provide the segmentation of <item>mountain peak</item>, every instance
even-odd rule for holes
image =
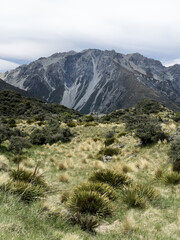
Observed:
[[[6,74],[5,79],[6,82],[29,92],[50,102],[57,102],[85,113],[94,112],[100,112],[105,113],[123,107],[130,107],[139,101],[146,97],[162,101],[165,105],[169,104],[175,109],[180,108],[180,73],[178,67],[170,68],[164,67],[159,61],[145,57],[139,53],[128,54],[126,55],[118,53],[113,50],[86,49],[80,52],[70,51],[71,52],[56,53],[46,58],[41,58],[27,65],[22,66]]]

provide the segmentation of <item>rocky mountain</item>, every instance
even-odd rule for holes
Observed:
[[[73,51],[64,53],[57,53],[47,58],[41,58],[27,65],[23,65],[11,71],[4,74],[4,81],[29,92],[50,102],[60,103],[70,108],[73,108],[84,113],[94,112],[107,113],[120,108],[128,108],[145,98],[151,98],[160,101],[168,107],[175,110],[180,110],[180,65],[175,65],[171,67],[165,67],[159,61],[147,58],[138,53],[125,55],[111,51],[104,51],[93,49],[89,49],[78,53]]]

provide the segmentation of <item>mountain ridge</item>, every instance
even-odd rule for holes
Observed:
[[[85,113],[96,112],[107,113],[120,108],[132,106],[145,98],[151,98],[159,101],[176,111],[180,110],[180,65],[177,64],[170,67],[164,67],[160,61],[145,57],[139,53],[129,54],[125,55],[114,51],[104,51],[96,49],[88,49],[80,52],[70,51],[71,52],[56,53],[46,58],[41,58],[27,65],[23,65],[4,74],[4,81],[42,98],[49,102],[56,102]]]

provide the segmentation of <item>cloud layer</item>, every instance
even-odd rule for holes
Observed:
[[[147,56],[166,61],[179,58],[180,48],[180,16],[179,12],[180,4],[180,0],[153,0],[149,1],[139,0],[47,0],[25,0],[1,0],[0,13],[0,31],[1,35],[0,42],[0,58],[22,59],[31,60],[58,52],[73,50],[79,51],[88,48],[113,49],[119,52],[129,53],[132,52],[139,52]]]
[[[5,70],[10,70],[15,68],[19,66],[19,65],[13,62],[8,61],[0,59],[0,73],[7,71]]]

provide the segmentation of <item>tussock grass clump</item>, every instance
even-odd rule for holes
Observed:
[[[95,233],[95,228],[99,226],[99,224],[98,220],[95,216],[89,215],[84,215],[78,212],[74,214],[69,217],[69,221],[74,225],[80,225],[81,229],[85,231],[88,231],[92,233]]]
[[[104,196],[108,197],[109,199],[114,200],[117,198],[117,195],[114,189],[109,185],[104,183],[98,182],[87,182],[83,183],[77,187],[74,191],[74,192],[83,191],[95,191],[99,193]]]
[[[81,190],[83,191],[75,191],[71,196],[67,203],[67,206],[69,210],[73,212],[77,212],[94,215],[98,215],[102,217],[104,217],[110,215],[110,217],[113,213],[114,209],[112,204],[110,200],[106,197],[97,192],[93,191],[87,191]]]
[[[70,178],[68,174],[66,173],[63,174],[59,176],[59,181],[61,182],[68,183],[70,180]]]
[[[23,201],[26,203],[30,203],[36,200],[40,200],[41,198],[45,197],[45,191],[44,187],[40,186],[41,185],[36,185],[36,186],[31,183],[29,183],[21,181],[11,181],[5,186],[5,190],[9,192],[10,193],[18,195],[22,201]]]
[[[154,200],[159,198],[159,193],[153,188],[152,187],[141,184],[131,184],[127,187],[124,187],[123,191],[122,192],[122,197],[123,201],[129,205],[131,207],[136,208],[141,208],[143,209],[148,207],[150,201]]]
[[[58,170],[67,170],[68,169],[68,165],[67,162],[62,162],[64,163],[59,163],[58,166]]]
[[[61,203],[67,202],[70,196],[70,192],[68,191],[64,191],[62,194],[60,199]]]
[[[180,173],[174,172],[168,172],[170,173],[166,173],[162,176],[162,180],[167,184],[174,184],[175,185],[180,183]]]
[[[119,188],[123,186],[123,185],[127,185],[130,181],[129,177],[122,173],[117,172],[112,170],[108,170],[109,169],[105,170],[100,170],[96,172],[93,173],[89,178],[90,181],[95,182],[100,182],[108,184],[113,187]]]
[[[94,161],[93,164],[93,168],[96,169],[103,170],[107,167],[105,165],[102,161],[96,160],[98,161]]]
[[[180,137],[179,137],[175,139],[171,144],[169,152],[168,152],[170,159],[173,163],[173,171],[178,172],[180,172]]]
[[[31,183],[36,186],[38,185],[43,187],[46,188],[47,186],[42,176],[43,175],[38,175],[37,173],[28,171],[29,170],[21,169],[14,169],[10,171],[10,176],[13,181],[21,181],[27,183]]]
[[[161,179],[163,175],[163,173],[164,173],[162,169],[158,168],[155,172],[155,178],[157,179]]]

